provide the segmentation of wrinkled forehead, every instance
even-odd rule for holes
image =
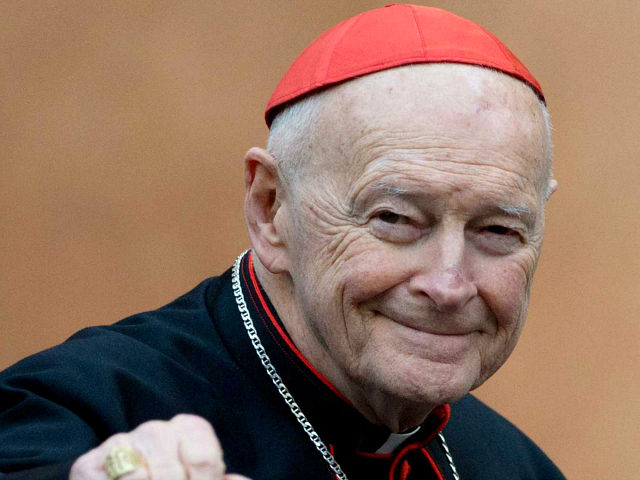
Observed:
[[[316,141],[321,142],[324,150],[334,152],[327,157],[343,162],[350,168],[360,168],[367,159],[360,156],[359,151],[390,147],[397,143],[409,147],[412,141],[418,146],[437,146],[442,143],[463,149],[470,147],[495,151],[497,160],[503,162],[505,157],[529,164],[529,168],[546,168],[548,140],[539,99],[528,85],[505,74],[481,67],[453,64],[421,64],[387,70],[352,80],[320,94]]]

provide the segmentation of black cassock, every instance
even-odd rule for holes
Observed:
[[[112,326],[85,328],[62,344],[21,361],[0,374],[0,476],[1,480],[34,479],[67,479],[70,466],[76,458],[118,432],[126,432],[151,419],[169,419],[179,413],[198,414],[212,423],[221,442],[228,471],[245,475],[255,480],[331,480],[336,478],[275,387],[254,350],[235,302],[231,269],[221,276],[207,279],[190,292],[158,310],[132,316]],[[442,430],[461,480],[564,479],[560,472],[532,441],[503,418],[469,394],[456,403],[435,408],[419,431],[388,454],[373,454],[390,435],[387,429],[370,424],[308,363],[291,342],[266,295],[257,282],[248,254],[243,257],[239,276],[243,293],[258,335],[283,382],[350,480],[405,480],[454,479],[451,467],[437,433]]]

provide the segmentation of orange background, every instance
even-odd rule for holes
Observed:
[[[111,323],[129,314],[166,303],[206,277],[223,271],[248,244],[242,221],[242,154],[251,145],[264,145],[263,106],[281,74],[304,46],[323,30],[354,13],[382,5],[372,1],[139,1],[5,1],[0,2],[0,142],[2,163],[0,178],[0,368],[60,341],[85,325]],[[497,34],[529,66],[545,89],[555,128],[555,171],[561,187],[548,207],[548,234],[534,289],[530,315],[521,343],[507,365],[477,393],[531,435],[572,479],[637,479],[640,471],[640,299],[639,154],[640,3],[636,0],[606,2],[577,0],[471,1],[442,0],[431,3],[479,22]]]

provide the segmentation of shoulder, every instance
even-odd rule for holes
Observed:
[[[135,359],[150,355],[162,357],[188,369],[198,369],[202,366],[194,352],[201,349],[210,350],[218,341],[206,304],[207,291],[218,287],[224,277],[212,277],[202,282],[192,290],[166,305],[155,310],[140,313],[124,319],[112,325],[86,328],[76,333],[62,344],[52,349],[52,353],[76,355],[82,357],[88,354],[92,357],[101,356],[98,360],[114,363],[123,362],[135,368],[144,368],[144,364],[138,364]]]
[[[4,371],[0,373],[0,379],[26,371],[37,372],[44,368],[58,370],[56,367],[72,367],[80,364],[85,371],[87,366],[96,363],[113,366],[123,363],[135,366],[137,357],[155,350],[157,355],[170,350],[172,354],[179,353],[180,345],[178,338],[200,338],[211,329],[211,321],[208,317],[204,300],[204,291],[218,280],[214,277],[201,283],[194,289],[170,303],[156,310],[136,314],[112,325],[89,327],[81,330],[61,344],[26,358]]]
[[[171,398],[171,388],[180,389],[182,384],[189,381],[206,383],[216,377],[215,372],[229,370],[224,367],[230,360],[207,307],[207,295],[225,282],[226,275],[207,279],[187,293],[161,308],[134,315],[112,325],[84,328],[61,344],[26,358],[0,373],[0,389],[22,389],[58,397],[62,400],[96,396],[97,391],[119,399],[118,392],[106,389],[131,391],[143,389],[164,391],[166,397]]]
[[[77,333],[62,344],[29,357],[0,373],[0,472],[59,462],[84,451],[116,432],[129,430],[150,418],[167,419],[178,413],[195,412],[206,415],[218,399],[228,394],[230,380],[225,384],[221,379],[237,378],[239,374],[216,330],[206,304],[207,292],[218,287],[225,277],[207,279],[191,291],[165,306],[156,310],[135,315],[113,325],[87,328]],[[53,428],[68,441],[51,443],[42,432]]]
[[[451,417],[444,432],[455,460],[466,477],[481,479],[487,478],[519,478],[547,480],[564,479],[559,470],[534,442],[509,421],[473,396],[469,394],[451,405]]]

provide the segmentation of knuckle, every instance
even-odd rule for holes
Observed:
[[[183,442],[180,446],[180,457],[184,464],[196,466],[212,466],[221,464],[224,465],[222,452],[215,442],[208,441],[210,442],[189,443]]]
[[[178,414],[171,419],[170,422],[179,428],[184,428],[193,429],[201,431],[208,431],[213,432],[213,428],[209,422],[205,419],[199,416],[191,414]]]
[[[159,420],[151,420],[141,424],[137,427],[131,432],[132,435],[141,434],[147,435],[156,433],[160,433],[167,428],[167,422]]]
[[[118,433],[113,435],[103,442],[99,448],[106,449],[104,448],[109,448],[121,445],[128,445],[130,442],[129,433]]]

